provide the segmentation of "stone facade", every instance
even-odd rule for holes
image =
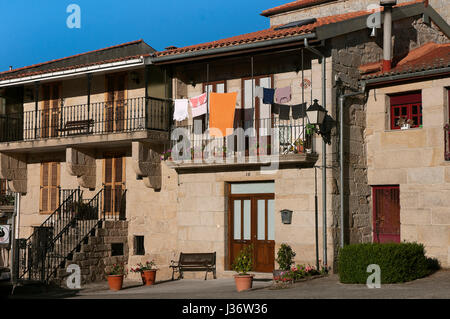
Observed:
[[[270,17],[270,22],[271,26],[278,25],[310,18],[314,17],[317,18],[346,13],[359,11],[368,9],[369,5],[379,5],[380,0],[338,0],[292,11],[274,15]],[[450,11],[447,0],[429,0],[429,4],[448,22],[450,21]],[[411,0],[397,0],[397,3],[411,2]]]
[[[368,171],[368,182],[370,186],[381,185],[400,185],[400,204],[401,240],[420,242],[424,244],[428,255],[439,259],[443,267],[450,267],[450,181],[449,176],[450,162],[444,160],[444,132],[443,128],[448,118],[448,88],[450,84],[450,78],[416,82],[412,84],[397,85],[371,90],[366,104],[367,112],[365,137],[367,153]],[[423,118],[423,127],[406,130],[391,130],[388,124],[389,111],[389,94],[413,91],[420,90],[422,94]]]

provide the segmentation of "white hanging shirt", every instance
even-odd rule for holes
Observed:
[[[174,120],[178,121],[182,121],[188,118],[188,100],[186,99],[176,99],[175,102],[174,112],[173,116]]]

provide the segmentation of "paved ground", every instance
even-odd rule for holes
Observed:
[[[442,270],[426,278],[420,279],[409,283],[384,285],[378,289],[369,289],[364,285],[351,285],[339,283],[338,276],[334,275],[294,284],[291,288],[279,289],[273,289],[272,282],[267,280],[255,280],[253,290],[240,293],[236,292],[233,279],[201,280],[186,280],[163,282],[147,287],[138,282],[126,281],[123,290],[116,292],[108,290],[107,283],[91,284],[78,291],[60,290],[36,290],[29,294],[24,288],[16,290],[16,295],[12,298],[67,298],[90,299],[267,299],[313,299],[317,298],[334,299],[387,299],[395,298],[408,299],[424,299],[441,298],[450,299],[450,270]]]

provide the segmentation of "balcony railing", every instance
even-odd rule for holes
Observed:
[[[450,124],[448,124],[444,127],[445,145],[445,159],[446,161],[450,161]]]
[[[222,158],[243,156],[247,157],[252,156],[304,154],[313,152],[312,135],[307,133],[306,120],[302,118],[298,119],[281,120],[277,118],[268,118],[249,121],[245,121],[235,124],[235,133],[226,137],[211,137],[208,130],[202,132],[201,124],[197,125],[177,126],[172,128],[172,139],[171,143],[172,147],[163,154],[164,160],[186,160],[205,159],[213,157],[218,158]],[[183,140],[187,137],[188,141]],[[175,129],[182,129],[175,131]]]
[[[151,98],[140,97],[111,102],[103,102],[60,107],[29,111],[17,114],[0,115],[0,142],[23,141],[37,140],[82,135],[93,135],[115,133],[133,132],[147,130],[154,130],[167,131],[169,127],[172,104],[170,100]]]

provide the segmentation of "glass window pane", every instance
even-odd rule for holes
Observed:
[[[268,240],[275,240],[275,217],[274,200],[269,200],[268,203]]]
[[[246,240],[250,240],[251,238],[251,201],[249,200],[244,200],[244,234],[243,239]]]
[[[231,187],[231,193],[234,194],[267,194],[265,193],[271,194],[275,192],[274,182],[267,182],[265,183],[246,183],[232,184]]]
[[[395,108],[394,110],[394,114],[395,116],[399,116],[400,115],[400,111],[399,108]]]
[[[405,116],[407,115],[407,107],[402,107],[402,115]]]
[[[239,200],[235,200],[234,203],[234,239],[236,240],[240,240],[241,238],[241,201]]]
[[[265,204],[266,200],[258,200],[257,207],[257,239],[260,240],[265,240],[265,221],[266,217],[265,210]]]
[[[217,84],[216,86],[216,90],[217,92],[215,93],[225,93],[225,84],[223,83],[219,84]]]

